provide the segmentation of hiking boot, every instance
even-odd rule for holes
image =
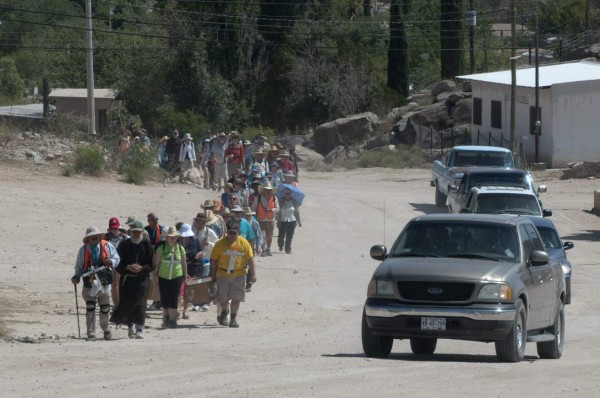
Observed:
[[[231,328],[238,328],[239,326],[239,324],[238,324],[236,319],[235,318],[230,321],[229,326]]]
[[[227,319],[227,318],[229,315],[229,310],[225,310],[221,312],[221,313],[217,318],[218,323],[223,326],[228,326]]]
[[[104,339],[107,340],[111,340],[112,336],[112,334],[110,330],[109,331],[105,331],[104,334]]]
[[[285,254],[291,254],[292,253],[291,249],[289,250],[284,251],[287,253]]]
[[[186,319],[185,320],[189,319],[189,316],[187,311],[184,311],[182,317],[182,319]]]
[[[282,252],[283,252],[284,248],[283,247],[279,247],[279,251]]]
[[[97,340],[96,336],[87,336],[87,339],[85,340],[93,342]]]
[[[272,256],[272,254],[270,249],[266,249],[267,256]]]
[[[135,339],[143,339],[142,332],[142,330],[137,330],[135,333]]]
[[[167,315],[163,315],[162,321],[161,328],[167,328],[169,326],[169,322],[168,317]]]
[[[266,250],[261,253],[261,257],[266,257],[268,255]]]
[[[131,339],[135,337],[135,335],[133,325],[130,325],[128,328],[128,337]]]
[[[171,328],[177,328],[178,324],[177,326],[177,321],[175,320],[170,320],[168,323],[168,327]]]

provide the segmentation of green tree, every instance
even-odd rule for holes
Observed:
[[[441,63],[441,78],[453,78],[460,74],[463,56],[462,52],[463,46],[462,38],[463,32],[463,23],[462,0],[440,0],[440,35],[441,53],[440,57]]]
[[[14,60],[5,56],[4,58],[0,58],[0,99],[15,100],[22,98],[24,91],[24,84],[18,73]]]
[[[392,0],[390,10],[390,36],[388,54],[388,87],[397,91],[405,97],[409,96],[409,58],[407,37],[405,28],[404,17],[410,10],[410,0]]]

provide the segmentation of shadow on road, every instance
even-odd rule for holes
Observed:
[[[426,356],[418,356],[411,353],[391,353],[389,357],[381,360],[400,360],[414,362],[450,362],[473,363],[499,363],[497,357],[494,355],[481,355],[459,354],[434,354]],[[367,358],[363,353],[340,353],[338,354],[323,354],[322,357],[341,358]],[[539,358],[535,356],[526,356],[522,361],[531,362],[536,362]]]
[[[433,204],[413,203],[409,203],[414,209],[416,211],[423,212],[421,213],[428,214],[447,214],[448,212],[448,208],[446,207],[439,207]]]
[[[599,242],[600,240],[600,231],[594,230],[586,230],[575,234],[563,236],[561,236],[562,241],[563,240],[586,241],[593,242]]]

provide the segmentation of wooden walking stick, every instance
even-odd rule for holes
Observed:
[[[78,300],[77,288],[77,284],[74,284],[74,286],[76,305],[77,320],[78,328],[78,334],[79,338],[81,338],[80,323],[79,315]]]

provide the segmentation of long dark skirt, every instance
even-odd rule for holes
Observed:
[[[159,277],[158,281],[162,307],[168,309],[177,309],[178,305],[179,293],[181,289],[183,278],[182,276],[175,278],[171,280],[164,279]]]
[[[121,277],[120,281],[119,298],[119,304],[112,315],[110,321],[117,324],[129,324],[133,323],[141,325],[145,324],[146,304],[148,293],[149,277],[126,275]]]

